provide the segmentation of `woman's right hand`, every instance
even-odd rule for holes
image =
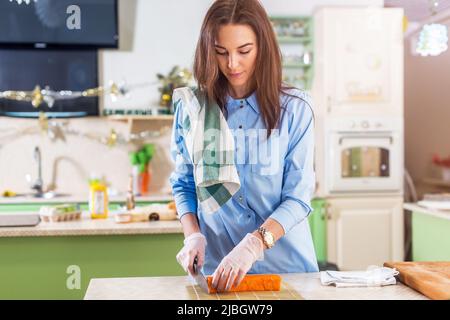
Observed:
[[[197,256],[197,270],[200,270],[204,263],[205,255],[205,250],[207,243],[205,236],[199,232],[195,232],[185,238],[183,247],[177,255],[176,258],[178,262],[182,267],[185,271],[193,275],[195,274],[193,267],[194,260]]]

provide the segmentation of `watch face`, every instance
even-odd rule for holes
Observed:
[[[273,245],[274,241],[274,238],[272,234],[271,233],[267,233],[266,231],[265,235],[265,239],[267,244],[269,245]]]

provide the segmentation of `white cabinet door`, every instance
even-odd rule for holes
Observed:
[[[359,113],[367,115],[368,113],[379,114],[401,114],[403,107],[403,48],[402,25],[403,13],[401,9],[372,8],[345,9],[341,8],[328,8],[322,10],[317,19],[318,26],[316,37],[322,38],[316,49],[317,55],[322,57],[316,62],[322,65],[317,68],[317,77],[324,83],[320,86],[325,92],[317,93],[323,95],[326,113],[337,114]]]
[[[385,261],[403,261],[403,219],[402,198],[382,198],[336,198],[327,200],[328,222],[327,226],[328,240],[328,261],[336,264],[342,270],[364,270],[371,265],[382,266]]]

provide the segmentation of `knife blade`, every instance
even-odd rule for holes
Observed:
[[[209,287],[207,282],[206,278],[200,270],[199,271],[197,266],[198,264],[198,257],[196,256],[194,260],[193,267],[194,273],[193,277],[195,281],[205,292],[210,293]]]

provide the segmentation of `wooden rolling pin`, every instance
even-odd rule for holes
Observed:
[[[279,275],[271,274],[250,274],[245,276],[241,283],[236,287],[234,286],[228,291],[233,292],[258,291],[280,291],[281,285],[281,278]],[[215,293],[218,291],[212,287],[212,276],[207,276],[207,281],[210,293]]]

